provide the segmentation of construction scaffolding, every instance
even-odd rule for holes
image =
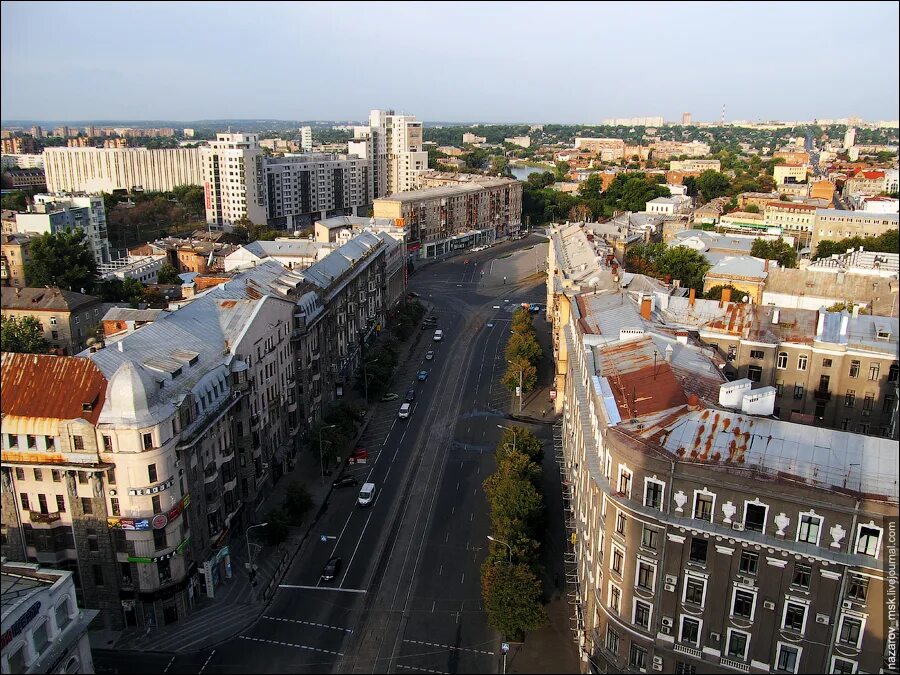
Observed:
[[[565,591],[567,601],[571,607],[570,624],[574,639],[580,650],[584,642],[584,623],[581,585],[578,574],[578,558],[577,547],[578,543],[577,522],[573,500],[574,495],[573,490],[574,486],[563,438],[563,424],[559,423],[553,426],[553,441],[555,458],[560,468],[563,504],[566,533],[566,544],[564,553]]]

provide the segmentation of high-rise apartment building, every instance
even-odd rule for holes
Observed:
[[[43,138],[44,134],[43,130],[41,126],[36,125],[31,127],[31,134],[33,138],[38,139]]]
[[[301,148],[303,152],[312,152],[313,143],[312,128],[309,126],[304,126],[299,129],[301,136]]]
[[[844,136],[843,143],[843,149],[846,150],[850,149],[851,147],[855,145],[856,139],[857,130],[853,127],[849,127],[846,131]]]
[[[682,115],[682,120],[681,122],[682,126],[692,126],[692,114],[689,112],[684,112]]]
[[[34,196],[34,203],[27,212],[16,214],[16,227],[19,232],[49,233],[54,234],[67,230],[83,229],[86,239],[98,265],[110,262],[110,257],[105,208],[103,198],[97,195],[56,193],[58,194],[38,194]]]
[[[207,222],[212,229],[229,229],[239,220],[247,218],[254,224],[266,223],[266,207],[264,181],[263,154],[257,134],[231,133],[217,133],[217,139],[200,149],[200,161],[206,204]]]
[[[372,162],[372,198],[376,199],[399,192],[416,189],[418,185],[417,179],[420,174],[428,169],[428,153],[424,150],[422,124],[412,115],[396,115],[393,110],[371,110],[368,127],[354,127],[354,138],[348,144],[348,152]]]
[[[44,160],[48,192],[84,192],[93,193],[140,189],[146,191],[170,191],[179,185],[202,185],[200,167],[200,151],[195,148],[161,149],[131,148],[71,148],[54,147],[45,149]]]

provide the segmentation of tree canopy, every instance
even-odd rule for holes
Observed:
[[[781,267],[790,268],[796,267],[797,261],[797,253],[795,249],[782,239],[772,240],[767,240],[759,238],[754,240],[751,249],[751,255],[758,258],[777,261]]]
[[[68,230],[54,234],[45,233],[34,239],[30,245],[30,261],[25,264],[25,273],[31,285],[36,287],[51,286],[77,292],[91,292],[97,278],[97,265],[92,252],[87,243],[86,236],[83,230],[79,229],[74,231]]]
[[[13,316],[8,317],[4,316],[0,318],[0,351],[39,354],[44,354],[48,352],[50,345],[44,337],[43,327],[38,319],[32,316],[24,316],[20,318]]]
[[[702,292],[704,277],[710,266],[702,254],[683,246],[668,247],[663,243],[638,244],[627,251],[624,262],[626,270],[651,276],[669,281],[680,280],[682,286]]]
[[[859,237],[853,237],[837,241],[829,240],[823,240],[818,242],[815,253],[815,259],[827,258],[832,255],[845,253],[848,249],[863,247],[866,251],[881,252],[891,252],[896,253],[900,244],[897,228],[877,236]]]
[[[724,196],[728,194],[731,187],[731,183],[726,175],[713,170],[706,170],[696,179],[696,185],[704,201],[708,202],[718,197]]]

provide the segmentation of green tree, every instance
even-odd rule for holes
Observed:
[[[656,198],[670,195],[669,189],[647,178],[646,174],[639,172],[619,173],[609,187],[600,197],[599,203],[603,216],[609,217],[618,211],[643,211],[647,202]]]
[[[543,502],[542,494],[529,475],[527,478],[514,473],[498,471],[490,475],[483,484],[491,509],[492,528],[500,538],[505,538],[510,532],[517,531],[533,534],[541,518]],[[530,460],[525,459],[525,468]]]
[[[570,170],[570,166],[567,162],[559,161],[555,165],[555,177],[557,181],[563,182],[568,180],[568,174]]]
[[[511,361],[521,358],[532,364],[534,364],[541,359],[543,352],[541,347],[533,332],[525,333],[513,333],[508,340],[505,351],[506,358]]]
[[[758,214],[760,213],[760,209],[758,205],[754,204],[748,204],[744,209],[745,212]]]
[[[509,364],[507,370],[502,379],[502,383],[506,386],[509,391],[515,392],[520,382],[520,373],[523,390],[522,393],[523,396],[535,388],[537,381],[537,368],[524,358],[518,358]]]
[[[723,289],[731,289],[732,293],[732,298],[734,299],[738,298],[738,289],[728,283],[727,285],[719,285],[711,287],[708,291],[703,294],[704,299],[717,300],[721,300]]]
[[[288,485],[282,507],[284,512],[291,523],[298,526],[313,506],[313,502],[308,490],[299,482],[295,481]]]
[[[731,186],[729,179],[723,174],[713,170],[706,170],[697,179],[697,186],[704,201],[708,202],[718,197],[727,195]]]
[[[542,604],[542,589],[540,580],[528,565],[486,564],[482,569],[482,581],[484,605],[488,615],[488,622],[503,635],[514,640],[522,640],[527,631],[534,630],[546,624],[549,619]]]
[[[0,317],[0,352],[11,352],[41,354],[47,353],[50,347],[48,341],[44,338],[43,327],[39,320],[32,316],[24,316],[20,318],[13,316],[7,317]]]
[[[21,190],[15,190],[2,195],[2,209],[7,210],[12,210],[17,212],[21,212],[27,210],[27,199],[26,192]]]
[[[68,230],[54,234],[46,233],[33,240],[30,245],[31,260],[25,265],[25,272],[30,284],[36,287],[51,286],[77,292],[89,292],[93,287],[97,278],[97,266],[93,254],[86,241],[84,230],[78,229],[73,232]]]
[[[180,285],[182,282],[176,269],[171,265],[167,263],[162,266],[159,271],[157,281],[159,284],[168,285]]]
[[[526,308],[520,307],[513,312],[511,324],[511,329],[513,333],[534,333],[534,329],[533,325],[532,316]]]
[[[766,240],[759,238],[754,240],[751,249],[751,255],[758,258],[777,261],[781,267],[792,268],[796,267],[797,259],[797,252],[793,247],[780,238],[776,240]]]
[[[275,508],[268,511],[265,521],[267,525],[265,529],[265,533],[267,544],[271,546],[276,546],[286,540],[288,533],[288,519],[282,508]]]

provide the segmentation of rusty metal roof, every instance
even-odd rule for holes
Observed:
[[[107,380],[97,366],[89,359],[79,357],[8,353],[3,353],[2,358],[2,396],[0,406],[4,415],[37,418],[70,419],[82,418],[96,425],[105,400]]]
[[[636,418],[687,404],[687,398],[672,368],[650,337],[646,336],[638,339],[612,343],[601,347],[601,374],[607,378],[621,416],[625,419]]]

